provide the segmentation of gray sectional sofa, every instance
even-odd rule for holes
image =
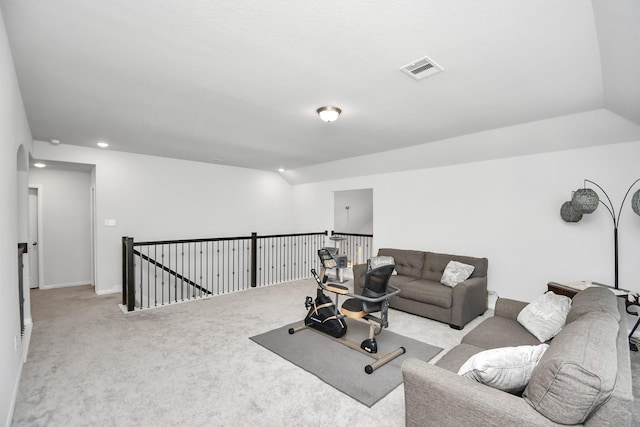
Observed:
[[[452,328],[461,329],[470,321],[487,311],[487,278],[488,260],[484,258],[478,258],[419,251],[383,248],[378,251],[378,256],[390,256],[394,258],[397,274],[392,277],[389,284],[402,290],[399,295],[391,298],[390,307],[449,324]],[[453,260],[476,267],[468,279],[451,288],[440,283],[442,275],[448,263]],[[364,280],[367,270],[367,265],[362,264],[353,266],[354,278],[354,289],[356,293],[361,293],[364,286]]]
[[[606,288],[592,287],[578,293],[574,298],[564,328],[548,342],[549,346],[533,370],[529,381],[521,396],[501,391],[457,374],[458,370],[469,357],[486,349],[541,344],[538,340],[517,322],[517,316],[527,303],[506,299],[498,299],[493,317],[488,318],[464,336],[461,343],[446,354],[434,365],[415,359],[408,359],[402,366],[404,381],[407,426],[462,426],[471,425],[494,426],[548,426],[571,425],[624,427],[632,425],[632,382],[624,300],[616,297]]]

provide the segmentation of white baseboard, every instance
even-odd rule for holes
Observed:
[[[7,416],[6,423],[6,427],[11,427],[15,408],[15,404],[17,399],[21,377],[23,365],[26,362],[30,340],[32,330],[33,326],[31,319],[26,319],[25,324],[25,328],[23,336],[21,341],[21,345],[20,349],[22,352],[21,356],[21,360],[15,382],[11,400],[10,405]]]
[[[7,417],[5,427],[11,427],[12,423],[15,406],[16,401],[21,377],[23,363],[20,363],[17,377],[13,392]]]
[[[104,295],[117,293],[121,293],[123,289],[119,288],[110,288],[112,289],[97,290],[95,291],[96,295]]]
[[[90,285],[91,283],[90,279],[85,281],[73,282],[58,284],[56,284],[40,285],[39,288],[44,290],[51,289],[69,287],[85,285]]]
[[[30,318],[25,321],[25,330],[23,335],[22,344],[22,355],[23,363],[27,362],[28,353],[33,324]]]

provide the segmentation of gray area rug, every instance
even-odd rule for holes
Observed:
[[[360,402],[368,407],[372,406],[402,383],[401,365],[407,357],[416,358],[429,361],[443,349],[385,330],[377,336],[379,354],[385,354],[403,346],[407,352],[369,374],[365,374],[364,367],[376,360],[310,329],[300,331],[292,335],[288,333],[289,327],[301,326],[302,322],[297,322],[251,337],[252,340],[319,378],[326,383]],[[358,343],[367,338],[369,327],[366,323],[345,318],[348,328],[345,338]]]

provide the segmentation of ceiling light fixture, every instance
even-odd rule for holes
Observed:
[[[330,106],[324,106],[317,109],[318,114],[321,119],[326,122],[333,122],[338,118],[341,113],[341,109],[336,107]]]
[[[37,168],[42,168],[46,167],[46,164],[39,162],[35,163],[32,165]]]
[[[284,168],[280,168],[279,167],[278,172],[283,172],[286,170]]]
[[[56,145],[60,144],[61,141],[58,139],[51,139],[50,142],[51,144]]]
[[[101,148],[106,148],[110,145],[108,143],[104,142],[98,142],[97,145]]]

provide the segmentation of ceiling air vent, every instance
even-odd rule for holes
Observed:
[[[423,57],[404,66],[400,68],[401,71],[408,75],[416,80],[420,80],[424,78],[428,77],[443,71],[443,68],[427,57]]]

